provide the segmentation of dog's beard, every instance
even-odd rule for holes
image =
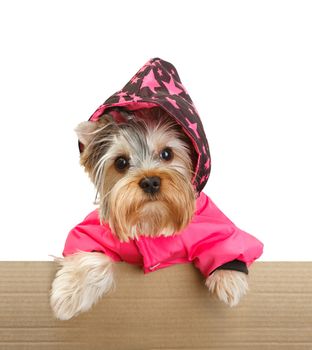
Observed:
[[[128,175],[119,180],[113,187],[108,195],[104,196],[102,201],[100,198],[100,205],[99,212],[101,221],[108,221],[112,230],[121,241],[127,241],[131,238],[137,238],[142,235],[155,237],[161,235],[168,236],[183,230],[189,223],[193,215],[195,208],[195,197],[194,190],[190,182],[176,170],[160,170],[156,170],[142,173],[142,171],[132,175]],[[159,176],[161,179],[161,191],[152,195],[144,193],[137,183],[145,176]]]

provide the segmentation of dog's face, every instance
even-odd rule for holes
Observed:
[[[163,235],[168,236],[185,228],[192,218],[195,208],[195,192],[191,182],[193,173],[191,144],[180,127],[164,112],[158,108],[141,110],[127,115],[125,122],[115,122],[111,116],[105,115],[96,122],[82,122],[76,129],[80,141],[84,147],[81,157],[81,163],[85,168],[96,187],[99,198],[99,213],[101,221],[107,221],[111,228],[121,241],[127,241],[140,235],[153,236]]]

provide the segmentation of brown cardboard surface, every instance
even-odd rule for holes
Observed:
[[[58,321],[53,319],[49,304],[49,291],[56,267],[53,262],[0,262],[0,349],[34,349],[46,350],[95,349],[138,350],[142,349],[193,350],[202,349],[249,350],[312,350],[312,262],[257,262],[250,269],[250,291],[237,308],[229,308],[209,296],[204,284],[204,279],[191,264],[177,265],[145,275],[138,267],[120,263],[115,266],[117,285],[115,292],[106,297],[89,312],[69,321]]]

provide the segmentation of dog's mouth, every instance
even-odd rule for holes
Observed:
[[[161,202],[161,195],[158,194],[160,193],[155,193],[153,194],[146,194],[146,200],[145,200],[143,205],[146,205],[152,202]]]

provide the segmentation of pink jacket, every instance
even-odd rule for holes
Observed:
[[[113,235],[108,225],[100,225],[97,209],[90,213],[84,221],[71,230],[67,238],[63,254],[65,256],[70,255],[80,250],[89,252],[96,251],[102,252],[108,256],[114,261],[121,261],[142,266],[145,274],[178,263],[193,263],[206,277],[217,268],[226,263],[235,260],[243,261],[248,266],[262,254],[263,244],[251,235],[241,230],[232,223],[216,206],[208,196],[201,192],[196,202],[196,211],[191,222],[186,229],[173,236],[167,237],[161,236],[153,239],[147,236],[141,236],[128,242],[120,242],[117,237]]]

